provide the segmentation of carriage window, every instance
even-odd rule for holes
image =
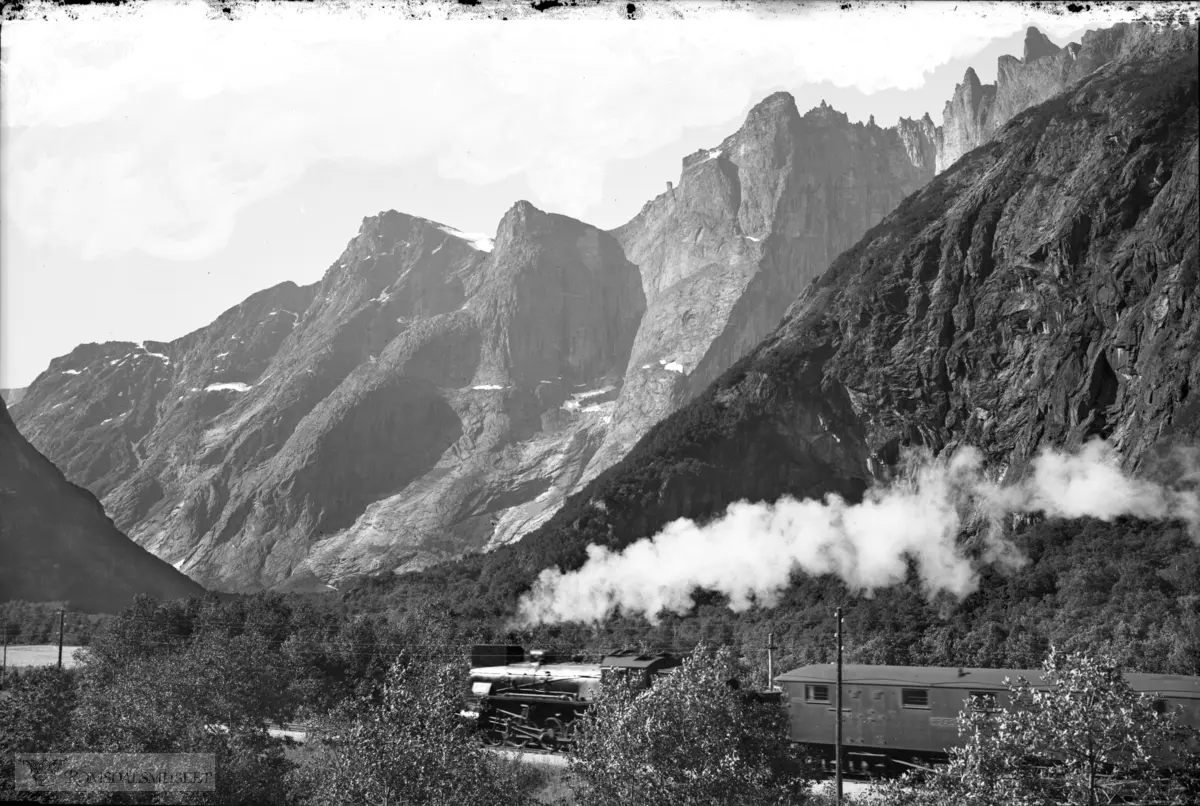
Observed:
[[[826,703],[830,702],[829,686],[825,685],[805,685],[805,700],[808,702],[815,702]]]
[[[924,689],[902,689],[902,706],[914,708],[929,708],[928,690]]]
[[[998,710],[995,692],[981,691],[970,691],[968,701],[972,710],[990,712]]]

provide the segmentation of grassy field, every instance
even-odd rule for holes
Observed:
[[[57,664],[58,656],[58,647],[56,643],[46,645],[11,645],[7,647],[7,666],[11,668]],[[64,645],[62,655],[64,668],[73,668],[76,664],[76,653],[81,647]]]

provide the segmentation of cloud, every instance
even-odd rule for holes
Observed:
[[[821,501],[785,497],[773,504],[741,501],[730,505],[723,516],[703,526],[685,518],[674,521],[653,537],[638,541],[618,553],[597,545],[588,546],[586,563],[574,572],[545,569],[519,604],[518,618],[524,624],[604,620],[617,611],[656,618],[663,610],[683,614],[693,607],[692,592],[699,587],[725,594],[736,612],[758,603],[770,608],[796,571],[839,576],[851,589],[867,592],[904,581],[911,558],[926,590],[964,596],[976,588],[980,564],[1016,567],[1024,561],[1006,537],[1002,524],[1011,515],[1028,512],[1067,518],[1090,516],[1107,521],[1123,515],[1152,520],[1179,519],[1188,522],[1194,536],[1200,533],[1200,498],[1191,472],[1170,486],[1124,475],[1110,446],[1097,440],[1072,454],[1046,450],[1033,460],[1031,473],[1019,483],[1001,485],[988,478],[980,451],[966,447],[939,461],[914,454],[901,481],[870,489],[859,504],[849,504],[834,494]],[[957,541],[966,525],[974,520],[984,523],[980,556],[973,559]]]
[[[935,4],[879,5],[848,15],[826,5],[782,15],[738,8],[712,10],[686,21],[575,19],[510,23],[407,21],[383,9],[241,4],[237,23],[218,20],[204,3],[147,3],[128,11],[78,22],[13,22],[6,29],[3,95],[10,144],[4,156],[5,190],[12,220],[35,242],[55,241],[91,258],[135,250],[182,261],[214,253],[225,243],[241,210],[292,185],[311,167],[325,161],[392,167],[432,160],[445,177],[479,185],[525,175],[541,207],[581,215],[600,198],[607,163],[639,157],[677,140],[683,128],[728,123],[772,88],[822,81],[867,92],[920,87],[927,72],[1026,26],[1030,11],[1019,6],[963,7],[953,14]],[[1050,14],[1047,29],[1068,24]],[[1068,15],[1072,28],[1086,21]]]

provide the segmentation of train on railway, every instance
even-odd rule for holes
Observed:
[[[1008,706],[1010,693],[1004,679],[1023,677],[1036,687],[1041,685],[1042,670],[890,666],[845,664],[842,677],[843,763],[846,772],[875,775],[947,761],[949,751],[966,741],[958,733],[958,718],[964,708],[996,709]],[[610,674],[636,675],[641,685],[650,686],[677,667],[682,660],[669,654],[641,654],[633,651],[613,652],[597,663],[554,657],[546,653],[527,653],[519,646],[476,646],[472,653],[472,708],[485,741],[490,744],[563,750],[572,744],[576,720],[584,713]],[[832,763],[834,753],[835,665],[819,664],[801,667],[774,677],[775,690],[764,695],[787,708],[791,739]],[[1153,696],[1156,709],[1179,709],[1181,724],[1200,728],[1200,677],[1130,673],[1125,676],[1133,690]]]
[[[578,659],[562,659],[538,650],[527,654],[520,646],[478,645],[471,650],[471,710],[476,713],[481,734],[488,744],[515,747],[538,747],[552,751],[563,749],[572,743],[576,719],[584,712],[596,695],[603,680],[612,674],[633,675],[646,687],[682,662],[670,654],[643,654],[633,651],[613,652],[597,663],[584,663]]]

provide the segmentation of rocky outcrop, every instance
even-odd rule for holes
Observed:
[[[26,390],[25,388],[14,388],[10,389],[0,389],[0,399],[10,406],[15,405],[23,396]]]
[[[847,116],[823,104],[801,116],[789,94],[776,93],[752,108],[742,128],[713,148],[685,157],[679,184],[647,204],[633,220],[613,232],[641,272],[648,302],[616,407],[614,425],[581,481],[586,482],[625,455],[653,424],[696,395],[775,327],[789,302],[841,253],[902,200],[933,177],[935,131],[931,120],[903,120],[894,128],[849,123]]]
[[[1192,50],[1106,65],[1065,94],[1018,115],[988,146],[974,150],[898,207],[799,296],[775,331],[691,403],[658,423],[627,457],[573,498],[553,520],[485,565],[484,584],[506,570],[580,566],[590,543],[616,548],[657,532],[677,517],[706,519],[739,499],[774,501],[782,496],[854,495],[876,480],[886,479],[905,446],[924,446],[937,454],[967,443],[982,449],[996,477],[1017,478],[1040,446],[1070,449],[1095,436],[1111,441],[1129,471],[1146,470],[1176,445],[1194,445],[1200,433],[1200,216],[1197,51]]]
[[[116,528],[94,496],[86,490],[71,484],[50,461],[36,451],[17,431],[4,402],[0,401],[0,557],[0,600],[67,601],[71,607],[90,612],[117,612],[130,604],[138,593],[146,593],[161,599],[180,598],[204,593],[198,584],[130,540]]]
[[[1186,27],[1166,28],[1146,23],[1120,23],[1110,28],[1086,33],[1080,42],[1059,48],[1033,26],[1027,30],[1022,59],[1008,55],[998,58],[997,83],[984,85],[970,67],[943,110],[943,121],[937,141],[937,169],[939,173],[954,164],[962,155],[983,144],[1019,113],[1058,94],[1093,71],[1113,61],[1153,57],[1155,53],[1186,47],[1192,34]]]

